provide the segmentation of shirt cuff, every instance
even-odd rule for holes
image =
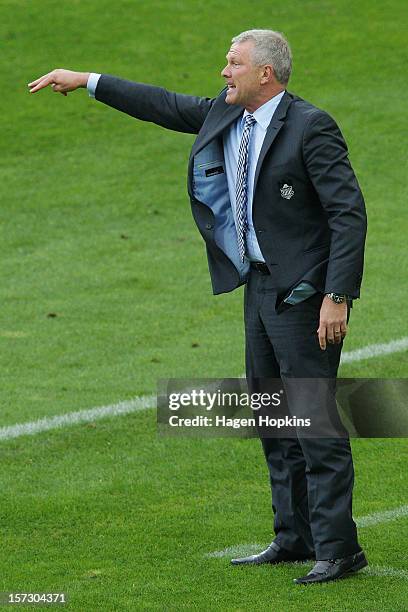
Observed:
[[[90,75],[87,82],[87,87],[88,93],[91,98],[95,98],[95,93],[96,89],[99,79],[101,76],[101,74],[95,73],[90,73]]]

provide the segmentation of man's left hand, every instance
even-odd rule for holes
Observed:
[[[326,342],[340,344],[342,340],[347,334],[347,303],[336,304],[327,296],[325,296],[322,303],[320,311],[320,318],[319,327],[317,331],[319,340],[320,348],[325,351],[326,348]]]

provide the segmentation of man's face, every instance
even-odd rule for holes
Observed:
[[[250,110],[257,102],[259,98],[261,90],[260,79],[261,81],[262,69],[258,66],[254,66],[251,60],[251,51],[254,44],[251,40],[246,42],[233,44],[230,49],[226,57],[228,63],[220,74],[225,78],[228,87],[226,97],[226,104],[235,104],[243,106]]]

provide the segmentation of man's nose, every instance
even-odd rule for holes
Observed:
[[[221,77],[222,76],[225,78],[229,78],[231,75],[230,71],[228,69],[228,65],[227,65],[222,69],[221,73]]]

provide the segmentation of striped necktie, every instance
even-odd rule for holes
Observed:
[[[248,162],[248,149],[252,127],[256,123],[256,119],[249,113],[245,118],[245,122],[239,149],[237,169],[236,186],[236,208],[237,230],[238,245],[241,261],[244,261],[245,251],[245,234],[248,226],[247,221],[247,184]]]

